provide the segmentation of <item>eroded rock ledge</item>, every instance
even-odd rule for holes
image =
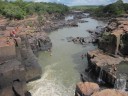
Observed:
[[[31,95],[27,90],[26,83],[36,79],[40,78],[42,73],[42,70],[37,60],[36,54],[37,56],[39,51],[51,50],[52,44],[50,39],[45,33],[41,32],[34,32],[34,31],[30,33],[28,29],[25,30],[27,31],[22,31],[26,28],[21,26],[16,28],[15,27],[8,27],[4,30],[4,34],[1,35],[0,40],[0,96],[31,96]],[[10,37],[10,32],[12,32],[14,30],[16,33],[11,36]],[[9,28],[9,30],[7,29]]]
[[[127,59],[128,53],[128,34],[128,19],[117,18],[115,19],[110,20],[108,24],[104,29],[105,30],[102,34],[98,41],[98,49],[90,51],[87,53],[88,63],[89,69],[92,69],[93,70],[93,74],[103,81],[104,82],[113,86],[115,86],[116,82],[125,75],[125,80],[126,84],[123,86],[125,86],[127,91],[128,86],[128,71],[125,70],[128,70],[128,57]],[[121,69],[122,67],[120,66],[125,66],[125,68]]]

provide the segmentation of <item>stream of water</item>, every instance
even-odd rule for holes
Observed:
[[[86,51],[92,50],[96,48],[97,47],[89,43],[86,47],[82,47],[82,45],[76,44],[75,44],[72,42],[67,42],[66,37],[71,37],[69,36],[75,37],[82,36],[80,37],[85,37],[91,35],[85,30],[90,29],[95,29],[97,25],[98,26],[103,25],[104,27],[104,23],[102,21],[98,21],[94,19],[90,18],[86,18],[84,19],[90,22],[83,23],[79,23],[79,27],[70,28],[66,28],[60,29],[56,31],[50,33],[49,36],[51,38],[53,45],[52,51],[52,55],[51,57],[49,52],[40,52],[38,58],[39,62],[41,65],[43,72],[41,79],[31,82],[28,84],[28,88],[32,94],[32,96],[74,96],[76,83],[80,81],[80,73],[83,73],[85,69],[86,67],[87,69],[87,60],[86,58],[82,59],[81,56],[82,54],[86,54],[88,52]]]

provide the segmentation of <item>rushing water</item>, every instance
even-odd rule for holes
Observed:
[[[95,29],[96,27],[97,26],[104,25],[104,23],[100,21],[99,21],[89,18],[84,19],[90,22],[88,22],[79,24],[79,27],[71,28],[66,28],[60,29],[57,31],[51,32],[49,35],[50,39],[51,38],[53,45],[52,51],[52,55],[51,57],[49,52],[40,52],[39,57],[39,62],[41,65],[43,72],[41,79],[38,80],[30,83],[29,82],[28,87],[33,96],[74,96],[75,87],[76,83],[80,81],[80,73],[83,73],[85,69],[86,67],[87,69],[87,60],[86,58],[82,59],[81,56],[83,54],[87,53],[87,51],[91,50],[97,47],[93,46],[95,45],[89,44],[85,47],[82,47],[82,45],[75,44],[72,42],[67,42],[66,37],[70,37],[70,36],[74,37],[78,37],[79,36],[84,37],[89,36],[89,33],[85,30],[90,29]]]
[[[100,84],[102,81],[103,71],[101,67],[99,74],[98,81]]]
[[[117,79],[115,83],[114,87],[119,90],[124,91],[126,90],[126,85],[127,81],[126,80],[126,76],[122,74],[120,74],[120,75]]]

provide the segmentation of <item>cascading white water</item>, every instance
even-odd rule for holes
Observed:
[[[100,74],[99,72],[98,82],[101,83],[102,81],[103,71],[101,67],[100,69]]]
[[[76,84],[77,83],[80,81],[80,73],[84,72],[87,67],[87,59],[85,58],[81,60],[81,54],[84,54],[88,52],[86,51],[92,50],[96,48],[96,46],[89,44],[88,46],[84,47],[78,44],[78,45],[67,41],[66,38],[67,37],[79,37],[77,36],[84,37],[84,36],[86,37],[91,35],[87,32],[85,30],[89,29],[94,28],[97,26],[103,25],[104,23],[90,18],[86,18],[84,19],[90,22],[88,22],[79,24],[79,27],[71,28],[66,28],[60,29],[57,31],[51,32],[49,35],[50,39],[51,38],[53,45],[52,51],[52,55],[51,57],[49,52],[40,52],[39,55],[38,59],[40,64],[42,67],[43,74],[42,75],[41,79],[37,80],[38,81],[30,82],[28,85],[28,89],[32,94],[32,96],[74,96]]]
[[[116,48],[115,55],[117,55],[119,51],[120,39],[120,35],[116,35],[117,40],[116,44]]]
[[[32,96],[63,96],[67,95],[65,96],[70,96],[70,94],[74,94],[75,93],[73,89],[75,89],[75,87],[76,86],[72,85],[68,88],[67,88],[58,80],[56,79],[58,78],[54,78],[54,72],[56,71],[51,69],[53,68],[59,64],[60,63],[55,63],[51,65],[50,65],[45,68],[45,72],[42,76],[42,78],[36,81],[29,83],[28,86],[31,86],[30,91],[32,94]]]
[[[122,90],[120,91],[125,91],[126,87],[126,76],[125,75],[121,75],[116,79],[115,86],[114,84],[115,89]]]

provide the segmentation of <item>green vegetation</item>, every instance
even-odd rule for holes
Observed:
[[[82,6],[73,6],[69,8],[72,10],[76,10],[85,11],[90,10],[90,11],[95,9],[99,7],[95,5],[84,5]]]
[[[99,17],[103,17],[101,16],[107,17],[114,16],[118,16],[122,14],[127,13],[128,9],[128,4],[127,3],[123,3],[123,1],[121,0],[116,0],[118,1],[112,4],[110,4],[106,6],[101,6],[98,8],[94,10],[95,15]]]
[[[30,15],[37,14],[41,14],[50,13],[48,14],[57,13],[62,14],[68,11],[68,7],[62,4],[51,3],[47,3],[41,2],[40,3],[36,2],[26,2],[22,0],[18,0],[10,2],[6,0],[5,1],[1,0],[0,1],[0,15],[2,15],[8,18],[13,19],[22,19],[27,16]]]
[[[117,0],[115,3],[104,6],[92,6],[94,5],[90,6],[74,6],[69,8],[72,10],[78,10],[87,12],[94,13],[92,14],[98,17],[105,17],[118,16],[122,14],[128,13],[128,4],[127,3],[123,3],[123,1],[121,0]]]
[[[98,10],[99,6],[95,5],[84,5],[82,6],[74,6],[70,7],[70,10],[76,10],[85,12],[94,13],[97,8]]]

